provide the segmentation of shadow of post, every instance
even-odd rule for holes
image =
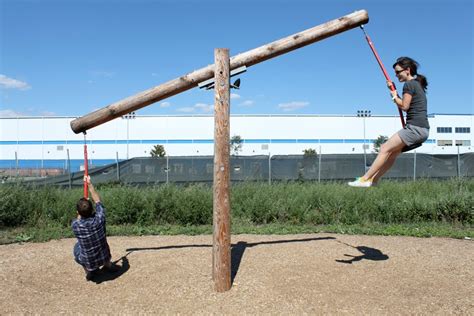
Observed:
[[[316,237],[312,238],[297,239],[285,240],[267,241],[252,243],[248,243],[244,241],[240,241],[236,244],[231,244],[231,283],[233,284],[241,263],[244,253],[247,248],[262,245],[273,245],[287,243],[304,242],[315,241],[328,240],[332,240],[337,239],[334,237]],[[212,245],[199,244],[197,245],[186,245],[166,246],[156,247],[134,248],[127,248],[126,250],[128,253],[123,258],[136,251],[164,250],[172,249],[193,248],[200,248],[205,247],[212,248]]]
[[[233,284],[239,268],[240,266],[241,261],[246,248],[248,247],[248,243],[243,241],[240,241],[236,244],[232,245],[231,252],[231,284]]]
[[[231,254],[231,283],[233,284],[236,276],[239,269],[242,258],[244,253],[247,248],[262,245],[270,245],[286,243],[303,242],[315,241],[328,240],[332,240],[337,239],[334,237],[317,237],[313,238],[296,239],[288,240],[284,240],[268,241],[252,243],[248,243],[243,241],[241,241],[236,244],[232,245]]]

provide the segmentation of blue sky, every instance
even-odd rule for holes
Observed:
[[[365,27],[393,80],[392,64],[398,56],[410,56],[422,64],[418,72],[428,77],[429,113],[454,113],[473,114],[473,5],[471,0],[392,0],[348,1],[344,0],[302,1],[297,0],[249,1],[193,1],[149,0],[103,1],[0,0],[0,116],[37,115],[81,116],[112,103],[213,63],[215,47],[228,47],[232,56],[362,9],[368,10],[370,21]],[[361,109],[370,109],[374,115],[398,115],[397,111],[391,100],[381,71],[366,42],[361,30],[357,28],[251,67],[241,77],[241,90],[232,90],[231,114],[354,114]],[[196,88],[139,110],[140,115],[167,115],[212,114],[213,92]]]

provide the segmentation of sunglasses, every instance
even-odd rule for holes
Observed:
[[[407,69],[404,69],[400,70],[395,70],[396,75],[397,75],[406,70]]]

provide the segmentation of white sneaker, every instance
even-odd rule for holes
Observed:
[[[365,180],[361,178],[363,177],[358,177],[360,178],[356,178],[356,180],[351,182],[348,182],[348,185],[354,187],[371,187],[372,185],[372,181],[370,180]]]

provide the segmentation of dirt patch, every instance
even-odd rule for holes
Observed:
[[[94,282],[87,282],[81,267],[74,262],[71,254],[75,239],[66,239],[44,243],[13,244],[0,246],[0,278],[2,285],[0,295],[0,309],[3,313],[32,313],[47,314],[56,313],[117,314],[159,313],[202,314],[216,313],[235,314],[275,313],[286,314],[314,313],[349,314],[474,314],[474,245],[473,241],[438,238],[425,239],[405,237],[355,236],[331,234],[310,234],[306,235],[232,235],[233,252],[233,286],[229,292],[215,293],[211,276],[212,248],[212,236],[173,236],[109,237],[113,258],[124,267],[115,275],[103,274]]]

